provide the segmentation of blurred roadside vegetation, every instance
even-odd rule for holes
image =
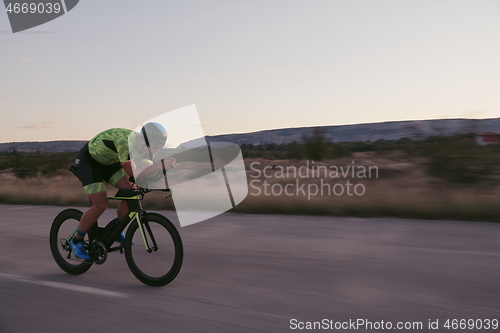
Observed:
[[[67,170],[74,162],[78,152],[66,152],[50,153],[37,151],[31,152],[20,152],[14,149],[12,151],[4,152],[0,152],[0,171],[10,169],[16,178],[30,178],[40,176],[44,176],[62,169]]]
[[[289,196],[283,195],[275,196],[255,195],[256,187],[249,187],[248,197],[232,211],[245,213],[268,214],[295,214],[345,216],[382,217],[500,221],[500,206],[497,201],[500,196],[500,145],[476,146],[474,133],[460,134],[449,136],[441,135],[418,139],[405,137],[398,140],[387,140],[347,142],[330,142],[322,129],[314,129],[308,136],[304,136],[300,141],[286,144],[262,143],[258,145],[241,145],[249,182],[258,179],[257,187],[268,181],[270,185],[295,183],[297,179],[257,176],[258,172],[249,166],[256,161],[257,169],[268,168],[268,175],[278,171],[277,166],[299,166],[311,165],[310,161],[316,161],[315,165],[336,166],[362,165],[367,166],[377,166],[381,177],[370,179],[347,179],[352,182],[363,183],[366,188],[366,194],[362,196],[348,196],[318,195],[310,199],[300,195]],[[51,205],[88,205],[88,200],[79,181],[67,170],[74,162],[78,152],[50,153],[37,151],[27,152],[12,151],[0,152],[0,203]],[[173,209],[172,200],[164,200],[164,195],[149,195],[143,205],[148,209]],[[346,179],[316,178],[298,179],[301,183],[319,185],[323,181],[333,185]],[[108,187],[109,195],[115,194],[115,188]],[[184,159],[191,160],[192,156],[187,154]]]
[[[341,142],[336,143],[327,141],[321,129],[315,129],[310,136],[304,136],[302,142],[294,142],[286,144],[264,143],[260,145],[244,144],[241,147],[244,158],[261,158],[269,160],[294,159],[298,160],[307,159],[317,161],[352,157],[354,153],[371,152],[379,156],[387,155],[392,152],[401,152],[406,158],[414,160],[422,166],[430,176],[452,183],[472,184],[490,180],[497,174],[500,163],[500,145],[476,146],[474,133],[460,134],[449,136],[441,135],[428,137],[417,141],[407,137],[396,140],[378,140],[373,142],[367,141]]]
[[[424,139],[416,140],[406,137],[396,140],[359,141],[349,142],[332,142],[328,141],[323,130],[317,128],[312,130],[310,136],[303,136],[301,142],[293,142],[285,144],[263,143],[259,145],[247,144],[240,145],[244,159],[285,160],[305,160],[316,161],[354,158],[352,154],[370,152],[380,157],[396,152],[400,153],[406,158],[412,160],[425,170],[428,175],[449,183],[468,184],[487,182],[493,179],[499,170],[500,158],[500,145],[479,146],[475,144],[475,134],[471,133],[448,136],[441,135],[428,137]],[[77,152],[65,152],[51,153],[38,151],[28,152],[20,152],[14,149],[7,152],[0,152],[0,171],[10,170],[16,178],[29,178],[48,175],[59,170],[67,170],[74,162]]]

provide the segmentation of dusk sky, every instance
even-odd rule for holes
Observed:
[[[406,1],[262,0],[142,1],[118,0],[94,1],[82,0],[73,10],[57,19],[24,32],[12,34],[5,10],[0,10],[0,104],[2,115],[0,126],[0,141],[88,140],[100,131],[114,127],[134,128],[143,122],[165,112],[196,103],[206,135],[249,132],[277,128],[349,124],[404,120],[448,118],[500,118],[500,1]]]

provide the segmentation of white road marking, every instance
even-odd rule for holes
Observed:
[[[426,252],[435,252],[448,253],[455,254],[472,255],[483,256],[496,257],[500,257],[500,253],[494,252],[479,251],[463,250],[450,249],[438,248],[413,247],[405,247],[405,248],[414,250],[415,249],[419,251]]]
[[[36,206],[28,206],[22,205],[24,206],[19,206],[13,207],[15,206],[10,207],[7,207],[7,209],[12,210],[23,210],[36,208]]]
[[[5,273],[0,272],[0,278],[21,282],[34,284],[60,289],[78,292],[89,294],[119,298],[123,298],[128,296],[127,294],[108,290],[85,286],[60,282],[44,280],[37,279],[23,276]]]

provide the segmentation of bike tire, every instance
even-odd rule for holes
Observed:
[[[124,250],[127,263],[131,271],[137,279],[149,286],[163,286],[171,282],[178,274],[182,265],[183,257],[183,247],[180,235],[174,224],[162,215],[153,213],[149,213],[141,220],[145,237],[151,247],[152,246],[151,231],[158,245],[158,251],[153,251],[149,253],[146,249],[142,235],[138,226],[137,220],[133,221],[128,228],[125,239]],[[146,223],[150,227],[147,231]]]
[[[73,230],[75,230],[83,214],[81,211],[74,209],[67,209],[58,214],[52,224],[50,232],[50,247],[54,259],[60,268],[66,272],[73,275],[78,275],[86,272],[92,266],[92,262],[87,260],[83,261],[76,259],[73,254],[73,259],[68,257],[71,253],[67,249],[69,239],[65,238],[70,236]]]

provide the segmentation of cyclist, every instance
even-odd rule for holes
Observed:
[[[147,177],[161,169],[162,164],[152,164],[152,156],[164,146],[167,140],[167,134],[165,128],[160,123],[150,122],[143,126],[140,133],[135,133],[131,130],[120,128],[113,128],[100,133],[88,142],[80,151],[76,160],[76,173],[90,199],[91,206],[82,216],[76,234],[70,241],[70,246],[76,256],[82,259],[91,259],[83,244],[83,238],[97,220],[107,208],[108,202],[104,181],[119,189],[130,189],[133,185],[128,179],[133,176],[133,170],[137,168],[130,156],[129,145],[129,137],[131,143],[136,145],[137,150],[148,150],[142,153],[147,157],[142,159],[141,174]],[[117,218],[122,219],[128,210],[127,203],[123,200],[118,203]],[[174,158],[165,159],[165,167],[172,168],[177,164]],[[117,240],[123,244],[126,236],[122,233]]]

